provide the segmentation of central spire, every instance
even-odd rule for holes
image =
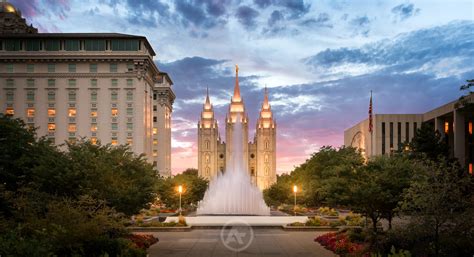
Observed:
[[[204,108],[207,110],[210,110],[212,107],[210,102],[209,93],[209,88],[207,87],[206,95],[205,106]]]
[[[241,101],[240,90],[238,77],[238,73],[239,69],[238,65],[235,65],[236,79],[235,81],[234,94],[232,98],[232,102],[239,102]]]

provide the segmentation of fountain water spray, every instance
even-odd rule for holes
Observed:
[[[198,202],[197,215],[204,215],[208,214],[217,215],[270,215],[270,210],[263,200],[263,194],[256,186],[252,185],[246,165],[244,165],[243,146],[244,140],[243,138],[241,116],[239,115],[233,125],[232,135],[233,151],[230,157],[230,162],[227,166],[227,171],[223,174],[219,174],[211,181],[202,201]]]

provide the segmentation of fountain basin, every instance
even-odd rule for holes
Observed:
[[[213,227],[220,227],[228,225],[232,225],[234,223],[237,225],[242,225],[242,221],[243,222],[253,227],[270,227],[281,226],[289,224],[295,222],[299,222],[304,223],[308,220],[308,216],[232,216],[226,215],[224,216],[215,215],[211,216],[206,216],[186,217],[186,223],[189,225],[194,227],[198,226]],[[178,217],[167,217],[166,222],[178,222]]]

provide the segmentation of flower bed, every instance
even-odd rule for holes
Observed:
[[[137,226],[140,227],[186,227],[187,225],[185,221],[183,222],[168,222],[150,221],[152,222],[137,223]]]
[[[127,239],[129,239],[135,247],[141,249],[145,250],[149,248],[152,245],[158,242],[159,241],[158,238],[154,237],[153,235],[141,234],[132,234],[128,236]]]
[[[342,256],[362,256],[366,248],[364,244],[353,242],[352,243],[346,233],[327,233],[318,237],[313,240],[319,243],[327,249],[333,252]]]

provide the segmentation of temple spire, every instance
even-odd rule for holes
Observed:
[[[236,77],[234,90],[234,94],[232,98],[232,101],[235,102],[239,102],[241,101],[240,90],[239,82],[238,77],[238,73],[239,69],[238,65],[235,65]]]
[[[208,110],[211,109],[212,106],[211,105],[209,95],[209,89],[207,85],[206,98],[204,108]]]
[[[269,108],[269,104],[268,93],[267,87],[265,84],[264,96],[263,109],[267,109]]]

